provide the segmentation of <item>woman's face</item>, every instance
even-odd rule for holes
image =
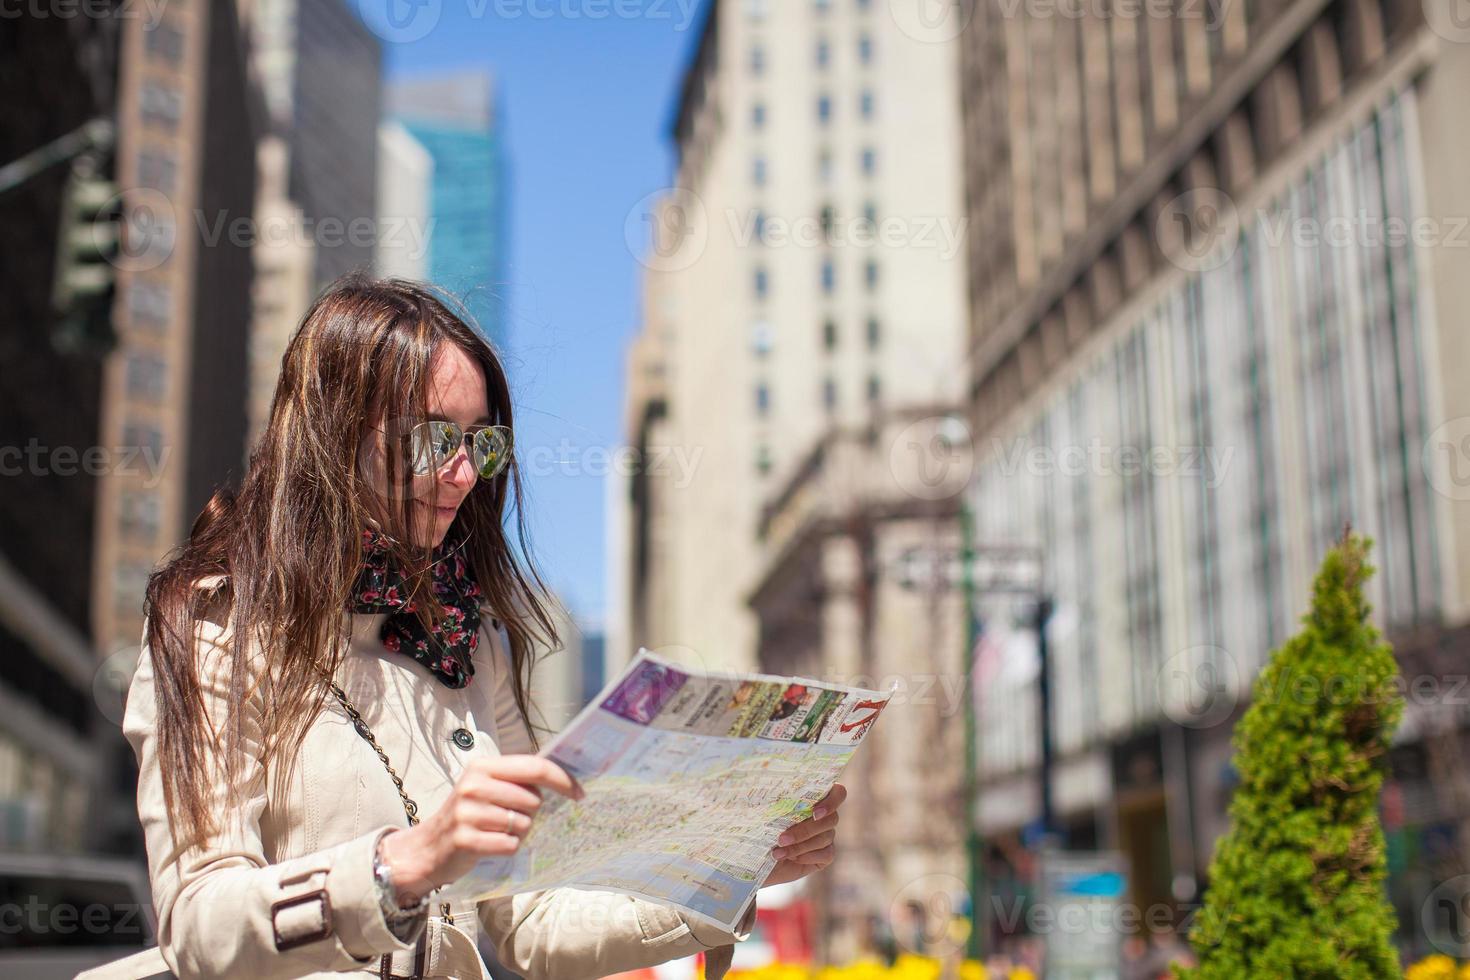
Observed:
[[[452,458],[435,472],[410,477],[407,487],[414,545],[432,547],[441,544],[460,506],[473,488],[478,477],[467,447],[462,444]],[[490,424],[484,376],[477,364],[459,347],[446,343],[438,349],[431,363],[427,418],[452,421],[464,428]],[[382,457],[384,435],[380,432],[370,454],[372,478],[382,497],[386,499],[386,471]]]

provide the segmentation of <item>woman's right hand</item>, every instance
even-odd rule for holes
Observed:
[[[409,828],[389,832],[380,843],[382,857],[389,869],[401,905],[408,906],[441,885],[457,880],[483,858],[514,854],[542,802],[541,791],[546,788],[578,800],[585,794],[565,770],[552,761],[536,755],[507,755],[472,761],[458,779],[449,797],[435,813]]]

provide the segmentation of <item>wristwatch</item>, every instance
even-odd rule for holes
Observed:
[[[412,941],[427,923],[427,912],[430,903],[428,894],[421,896],[415,904],[405,907],[399,904],[396,890],[391,878],[391,870],[382,857],[382,836],[374,850],[372,871],[385,921],[391,932],[402,941]]]

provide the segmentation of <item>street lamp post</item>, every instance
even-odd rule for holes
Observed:
[[[982,873],[984,840],[978,822],[978,723],[976,701],[975,650],[984,630],[976,602],[983,594],[1006,593],[1034,597],[1040,671],[1038,690],[1041,727],[1041,822],[1044,839],[1054,828],[1050,773],[1054,754],[1050,728],[1051,692],[1046,628],[1054,603],[1044,589],[1041,552],[1035,548],[1005,545],[979,547],[975,543],[974,516],[968,501],[962,494],[958,505],[961,541],[958,555],[940,553],[930,549],[912,548],[899,557],[898,578],[904,588],[917,588],[921,575],[929,588],[959,587],[963,590],[966,624],[964,659],[964,814],[968,888],[971,901],[971,928],[967,943],[967,956],[979,960],[984,954],[983,916],[985,879]]]

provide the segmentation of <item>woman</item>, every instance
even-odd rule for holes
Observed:
[[[138,804],[146,841],[162,958],[179,977],[295,977],[333,974],[481,978],[488,975],[475,945],[485,931],[505,964],[528,978],[599,977],[705,951],[712,976],[722,975],[733,943],[748,936],[751,915],[732,933],[696,922],[669,908],[616,894],[557,889],[476,903],[454,885],[479,859],[515,852],[545,793],[581,794],[564,770],[534,754],[526,686],[532,648],[557,642],[540,577],[512,551],[503,520],[514,496],[520,552],[526,554],[518,471],[510,450],[511,400],[505,375],[492,349],[434,294],[415,284],[350,277],[327,291],[310,309],[285,354],[268,424],[237,495],[216,493],[179,551],[148,583],[144,646],[128,697],[123,729],[140,761]],[[793,880],[831,863],[836,810],[846,793],[838,786],[808,819],[793,827],[768,883]]]

